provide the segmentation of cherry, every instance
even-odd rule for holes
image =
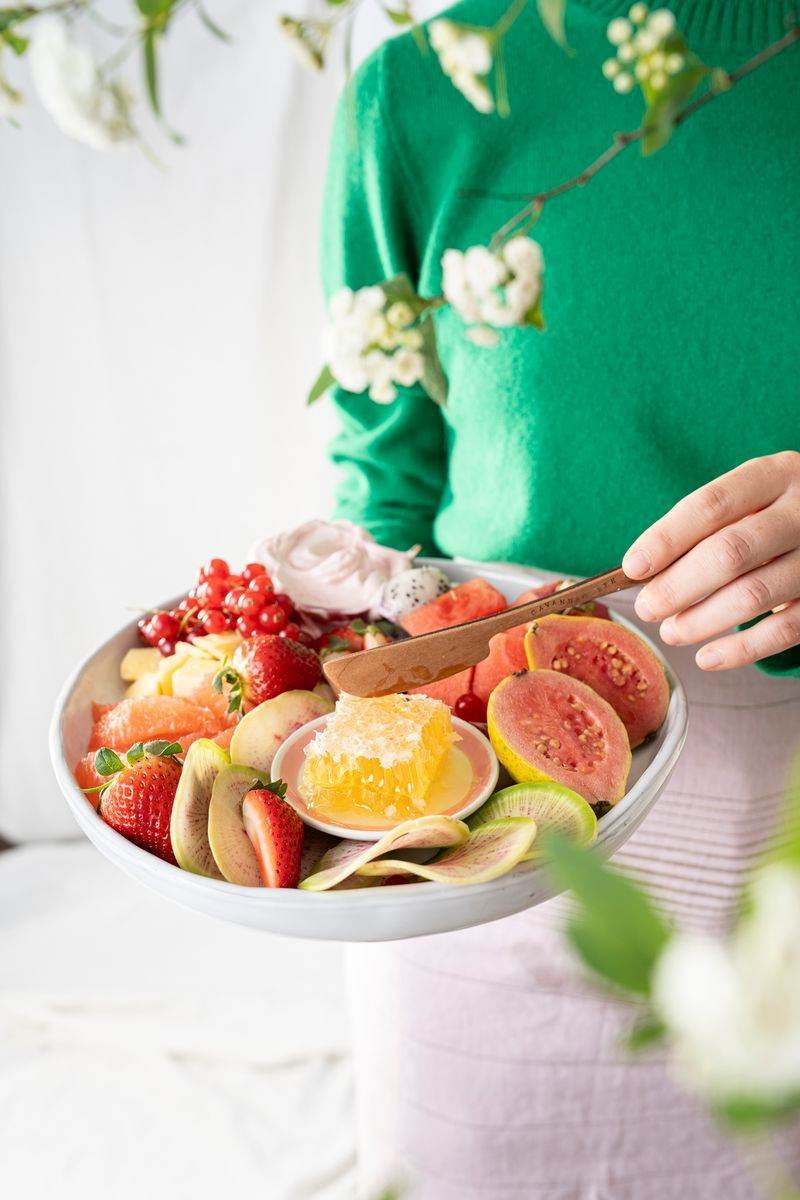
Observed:
[[[288,638],[294,641],[300,641],[303,632],[299,625],[294,622],[288,622],[279,632],[279,636]]]
[[[137,623],[137,627],[140,638],[146,643],[154,646],[157,640],[153,635],[151,616],[148,614],[140,619]]]
[[[207,610],[202,610],[198,615],[198,619],[201,622],[204,633],[209,634],[220,634],[229,628],[229,620],[221,610],[217,609]]]
[[[250,591],[245,591],[239,600],[238,605],[238,612],[242,615],[256,617],[264,607],[264,596]]]
[[[287,617],[290,617],[294,611],[294,607],[293,603],[288,595],[284,593],[275,593],[273,598],[274,602],[280,605],[283,609]]]
[[[244,589],[236,587],[228,591],[223,602],[223,608],[230,613],[235,614],[239,614],[239,600],[246,594]]]
[[[266,574],[256,576],[248,582],[248,591],[255,594],[266,596],[272,594],[274,589],[270,577]]]
[[[168,637],[163,637],[157,642],[158,649],[163,656],[166,657],[172,656],[175,652],[176,642]]]
[[[257,617],[249,616],[239,616],[236,622],[236,628],[241,635],[246,638],[261,631],[259,620]]]
[[[224,560],[219,558],[212,558],[205,563],[201,569],[201,576],[206,579],[217,577],[227,580],[230,574],[228,563]]]
[[[259,614],[258,619],[261,628],[269,632],[275,633],[284,628],[287,624],[287,614],[284,608],[279,604],[274,602],[265,606]]]
[[[161,639],[176,639],[180,630],[180,624],[170,612],[161,611],[154,614],[151,619],[151,627],[154,640],[157,642]]]
[[[204,580],[197,586],[196,591],[197,598],[205,608],[220,609],[229,591],[227,579],[213,576]]]
[[[454,712],[457,717],[472,723],[482,723],[486,722],[487,708],[483,700],[473,692],[466,692],[457,698],[454,707]]]
[[[266,575],[266,569],[264,565],[260,563],[253,562],[246,564],[241,575],[244,581],[249,582],[258,577]]]

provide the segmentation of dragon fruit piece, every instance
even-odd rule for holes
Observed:
[[[452,583],[439,568],[431,566],[423,566],[405,570],[386,583],[381,594],[379,609],[382,617],[396,623],[404,616],[414,609],[428,603],[449,590]]]

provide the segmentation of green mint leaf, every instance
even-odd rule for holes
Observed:
[[[671,931],[644,893],[629,880],[603,863],[596,853],[582,849],[567,839],[551,832],[544,840],[544,848],[551,860],[550,869],[556,880],[574,893],[581,907],[568,926],[568,937],[586,964],[595,972],[613,984],[631,992],[648,995],[654,966],[671,935]]]
[[[349,627],[352,631],[361,636],[367,633],[370,627],[361,619],[357,619],[350,622]]]
[[[140,760],[141,760],[144,755],[145,749],[142,742],[137,742],[127,751],[126,758],[129,765],[131,765]]]
[[[162,739],[146,742],[143,750],[149,755],[155,757],[172,757],[183,752],[179,742]]]
[[[124,769],[124,764],[116,752],[105,747],[98,750],[95,756],[94,765],[96,773],[101,776],[109,776],[118,773]]]

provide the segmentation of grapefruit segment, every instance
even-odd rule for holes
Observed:
[[[550,615],[533,623],[525,639],[525,648],[531,670],[543,668],[560,672],[589,685],[612,706],[626,727],[631,747],[636,747],[663,723],[669,703],[669,685],[664,671],[655,654],[636,634],[616,623],[595,617]]]
[[[551,779],[570,788],[592,804],[602,801],[613,804],[623,797],[631,763],[631,753],[626,730],[613,708],[586,684],[558,671],[537,670],[518,673],[501,682],[490,695],[487,717],[489,736],[498,758],[517,782]]]
[[[163,739],[178,740],[187,734],[214,734],[221,724],[213,712],[182,698],[161,695],[122,700],[114,705],[94,705],[95,720],[87,749],[94,750],[106,746],[115,750],[127,750],[136,742]]]

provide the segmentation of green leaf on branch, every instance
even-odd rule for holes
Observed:
[[[142,46],[143,50],[144,68],[147,95],[153,112],[161,123],[163,128],[172,141],[182,145],[184,138],[168,126],[164,120],[161,109],[157,52],[161,26],[157,17],[155,26],[148,26],[144,33]],[[139,6],[143,3],[150,3],[150,0],[138,0]]]
[[[0,33],[0,43],[6,45],[18,56],[23,55],[29,46],[30,39],[13,33],[10,28]]]
[[[408,8],[394,9],[384,6],[383,11],[392,23],[399,26],[406,26],[413,23],[414,17]]]
[[[313,404],[335,384],[336,380],[329,367],[325,365],[320,372],[309,392],[307,399],[307,405]]]
[[[207,12],[203,6],[199,2],[195,4],[195,9],[201,22],[212,35],[223,42],[230,43],[232,40],[231,36],[216,23]]]
[[[551,859],[550,869],[559,883],[573,892],[581,907],[568,926],[568,937],[584,961],[591,969],[611,983],[633,993],[649,995],[654,966],[671,935],[670,929],[654,908],[646,895],[629,880],[603,863],[596,853],[579,848],[568,840],[551,833],[545,840],[545,850]]]
[[[537,7],[540,18],[545,28],[555,42],[563,48],[568,49],[565,27],[565,18],[566,0],[537,0]]]
[[[436,340],[435,325],[432,314],[428,312],[422,319],[418,327],[423,337],[423,343],[421,351],[424,357],[424,366],[421,382],[424,389],[428,395],[436,404],[443,406],[447,400],[448,386],[447,379],[438,354]]]
[[[23,22],[38,14],[35,9],[18,8],[0,8],[0,34],[18,24]]]
[[[689,50],[682,34],[675,34],[664,43],[664,54],[680,54],[685,60],[685,66],[676,75],[668,76],[663,88],[654,89],[648,79],[643,83],[642,88],[647,105],[643,125],[645,131],[642,143],[643,155],[650,155],[663,147],[670,139],[675,127],[675,119],[690,99],[700,84],[710,73],[709,68]]]
[[[144,37],[143,45],[145,73],[148,97],[152,108],[155,114],[160,117],[161,113],[159,94],[155,34],[153,29],[148,29]]]
[[[717,1117],[735,1129],[753,1131],[793,1117],[800,1109],[800,1091],[779,1100],[770,1100],[745,1096],[731,1097],[714,1101],[712,1108]]]
[[[637,1052],[646,1049],[662,1041],[667,1033],[667,1029],[663,1022],[652,1013],[648,1013],[639,1020],[627,1034],[624,1040],[624,1044],[629,1051]]]

